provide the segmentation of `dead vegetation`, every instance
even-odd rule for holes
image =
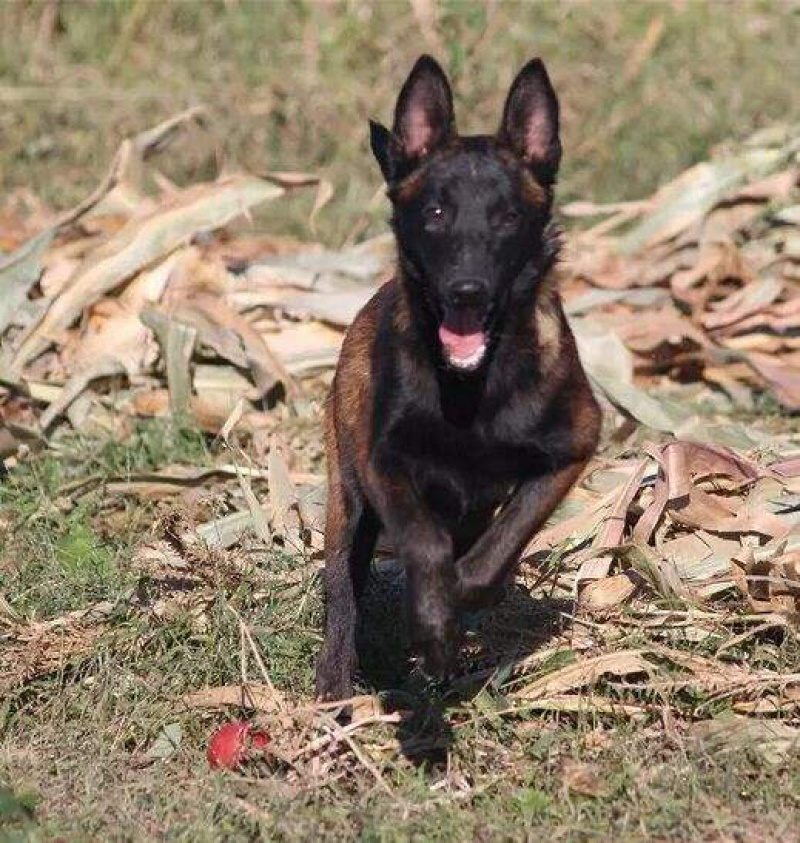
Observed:
[[[477,618],[471,626],[463,674],[449,690],[385,687],[352,700],[353,720],[343,727],[329,705],[317,705],[265,655],[252,614],[266,601],[281,608],[270,630],[301,630],[313,644],[306,607],[317,602],[324,498],[318,409],[347,323],[391,270],[391,243],[385,236],[338,252],[259,234],[246,222],[250,209],[300,189],[317,190],[314,214],[323,210],[330,187],[312,174],[229,174],[216,181],[178,188],[159,173],[154,156],[203,113],[196,108],[122,144],[103,184],[74,211],[54,218],[36,204],[0,210],[18,223],[0,233],[0,339],[0,451],[14,475],[49,454],[64,454],[74,434],[126,442],[138,418],[169,416],[213,436],[215,457],[202,465],[178,462],[144,470],[81,472],[26,515],[0,509],[9,537],[0,541],[2,565],[10,572],[16,533],[49,516],[66,517],[95,495],[103,529],[143,507],[154,522],[139,528],[127,565],[131,584],[111,599],[45,618],[9,588],[0,593],[0,690],[7,712],[21,711],[50,677],[80,678],[93,660],[145,651],[174,622],[201,638],[222,622],[234,625],[238,676],[216,685],[192,681],[166,703],[174,718],[130,755],[130,764],[146,765],[172,758],[182,747],[181,717],[229,709],[255,713],[271,736],[270,751],[230,793],[236,811],[262,822],[258,787],[287,799],[341,786],[353,793],[376,787],[406,818],[414,810],[397,785],[397,764],[444,758],[444,773],[430,791],[436,799],[475,800],[496,781],[489,772],[465,772],[449,749],[463,731],[537,728],[543,715],[595,723],[598,746],[626,722],[679,746],[693,742],[707,754],[753,752],[770,764],[791,765],[800,739],[800,662],[756,657],[754,647],[795,640],[800,612],[800,551],[796,516],[800,491],[800,446],[793,414],[800,405],[800,136],[796,127],[770,130],[691,169],[644,201],[604,206],[576,202],[563,209],[566,217],[600,221],[569,232],[561,275],[566,304],[587,370],[607,412],[604,446],[577,487],[525,553],[520,588],[489,620]],[[558,769],[565,792],[602,800],[615,791],[592,763],[566,759]],[[376,571],[394,577],[390,548],[383,547]],[[538,619],[550,606],[557,618],[544,635]],[[533,597],[532,615],[517,611]]]

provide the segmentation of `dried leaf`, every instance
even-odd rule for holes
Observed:
[[[566,760],[563,765],[561,774],[564,787],[570,792],[595,798],[603,798],[611,796],[613,789],[598,765],[572,760]]]
[[[649,460],[645,459],[639,462],[634,468],[628,481],[621,490],[608,515],[603,520],[592,545],[596,548],[612,548],[621,543],[625,527],[628,510],[631,503],[638,492],[643,477],[648,465]]]
[[[3,291],[3,295],[0,299],[0,336],[13,321],[20,308],[26,300],[30,290],[40,277],[42,270],[42,259],[52,242],[56,230],[50,228],[31,239],[10,255],[0,255],[0,287]]]
[[[688,417],[688,412],[676,406],[655,398],[634,386],[632,382],[633,367],[630,353],[616,335],[596,326],[590,328],[586,323],[572,320],[571,324],[577,343],[581,361],[593,385],[597,388],[615,405],[642,423],[657,430],[672,431]]]
[[[51,338],[74,322],[85,307],[92,304],[137,272],[163,257],[198,233],[212,230],[225,224],[254,205],[283,195],[283,189],[252,176],[232,175],[214,184],[190,187],[163,201],[157,209],[140,218],[135,217],[78,268],[65,291],[50,306],[41,322],[30,331],[18,350],[12,365],[19,370],[51,344]]]
[[[253,525],[257,535],[268,548],[272,545],[272,534],[267,516],[257,499],[253,491],[249,480],[245,474],[239,474],[239,482],[252,519]]]
[[[182,725],[178,722],[174,722],[163,727],[163,728],[150,747],[147,753],[147,758],[163,760],[172,756],[179,750],[181,743],[183,734]]]
[[[615,576],[602,578],[588,583],[581,591],[578,604],[580,608],[592,612],[601,612],[617,607],[633,596],[638,588],[637,583],[629,571]]]
[[[280,331],[269,336],[270,348],[292,375],[306,374],[315,370],[333,368],[338,358],[343,336],[341,332],[316,321],[283,326]]]
[[[575,580],[576,589],[579,595],[587,582],[595,581],[605,578],[608,574],[613,563],[613,556],[606,554],[583,560],[576,575]]]
[[[277,439],[273,438],[268,455],[268,467],[269,501],[271,520],[274,532],[280,536],[296,538],[296,530],[290,525],[290,511],[297,506],[297,493],[291,480],[285,460],[278,446]]]
[[[334,188],[332,183],[325,179],[319,179],[317,192],[312,210],[309,217],[309,226],[312,232],[316,233],[316,219],[319,214],[332,198],[334,194]]]
[[[196,532],[199,539],[210,548],[226,549],[236,544],[246,535],[251,532],[255,532],[255,523],[252,513],[243,511],[230,514],[198,526]]]
[[[776,396],[786,408],[794,411],[800,409],[800,367],[786,364],[756,352],[750,352],[745,355],[746,359],[752,366],[771,386]]]
[[[159,342],[166,367],[168,388],[170,399],[170,407],[173,417],[177,419],[187,419],[190,414],[191,382],[189,366],[198,333],[194,328],[167,317],[155,310],[149,309],[142,312],[141,319],[145,325],[153,330]]]
[[[625,702],[616,699],[604,697],[591,693],[576,695],[556,695],[544,698],[532,700],[526,700],[521,708],[526,711],[536,710],[543,711],[569,712],[592,715],[601,714],[607,714],[615,718],[620,717],[629,717],[636,720],[647,716],[648,712],[652,712],[652,706],[645,704]]]
[[[608,653],[583,660],[552,672],[523,687],[516,695],[522,699],[534,699],[590,686],[605,676],[624,676],[640,674],[650,674],[654,668],[645,658],[643,650],[627,650],[614,653]]]
[[[182,701],[188,708],[216,708],[230,706],[272,714],[280,712],[286,709],[286,700],[277,697],[278,692],[270,686],[259,684],[249,683],[242,685],[219,686],[204,689],[190,693],[182,697]]]
[[[747,599],[754,612],[773,613],[800,617],[800,551],[791,550],[766,558],[755,559],[753,552],[744,551],[731,559],[730,566],[731,575],[740,591]]]
[[[631,253],[673,238],[697,222],[720,201],[734,194],[747,179],[764,177],[781,165],[785,158],[780,150],[751,149],[737,157],[725,158],[715,162],[704,162],[696,165],[659,190],[653,200],[654,206],[638,225],[619,242],[618,247],[622,253]]]
[[[744,751],[750,751],[760,756],[768,763],[778,765],[795,757],[800,746],[800,729],[778,720],[758,720],[751,718],[732,715],[693,724],[689,731],[690,736],[701,742],[708,753],[724,755],[730,753],[740,754]]]
[[[618,491],[615,489],[585,507],[580,513],[562,520],[557,520],[559,513],[557,512],[545,528],[535,535],[526,549],[526,555],[533,554],[548,550],[570,539],[572,543],[579,544],[591,538],[602,521],[604,513],[611,508],[618,497]]]

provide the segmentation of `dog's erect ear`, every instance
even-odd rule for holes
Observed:
[[[391,182],[395,168],[394,162],[399,153],[399,144],[388,129],[380,123],[370,120],[370,142],[372,151],[387,182]]]
[[[559,110],[558,101],[543,62],[537,57],[526,64],[512,84],[505,104],[501,125],[497,135],[498,140],[511,149],[531,167],[538,178],[548,185],[555,180],[561,156],[561,145],[559,137]]]
[[[447,141],[455,132],[452,93],[447,78],[439,64],[431,56],[423,55],[418,59],[402,88],[396,105],[392,133],[380,124],[370,122],[372,149],[386,179],[390,182],[406,173],[425,156]]]
[[[393,133],[400,142],[403,154],[410,159],[419,158],[429,153],[447,140],[454,132],[454,118],[452,94],[446,75],[438,63],[428,55],[423,55],[416,62],[399,95],[394,118]]]

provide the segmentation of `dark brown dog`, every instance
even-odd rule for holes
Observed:
[[[451,672],[460,644],[459,612],[496,601],[527,543],[571,487],[596,448],[601,415],[588,385],[551,274],[560,242],[550,223],[553,188],[561,154],[556,97],[542,62],[534,59],[521,71],[509,91],[499,131],[493,136],[459,136],[455,131],[451,89],[443,71],[431,57],[421,57],[400,92],[392,131],[372,123],[372,147],[388,184],[399,255],[397,277],[383,286],[358,315],[345,339],[327,410],[326,425],[329,483],[326,536],[327,631],[317,670],[317,691],[325,699],[350,697],[357,659],[355,640],[359,598],[365,585],[378,532],[383,527],[407,573],[407,604],[412,640],[430,674],[441,677]]]

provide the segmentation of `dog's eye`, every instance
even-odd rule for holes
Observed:
[[[517,225],[521,219],[521,215],[516,209],[510,209],[504,213],[503,220],[502,220],[504,225],[511,226]]]
[[[439,226],[444,220],[444,211],[442,207],[434,204],[424,208],[423,215],[426,224],[433,226]]]

